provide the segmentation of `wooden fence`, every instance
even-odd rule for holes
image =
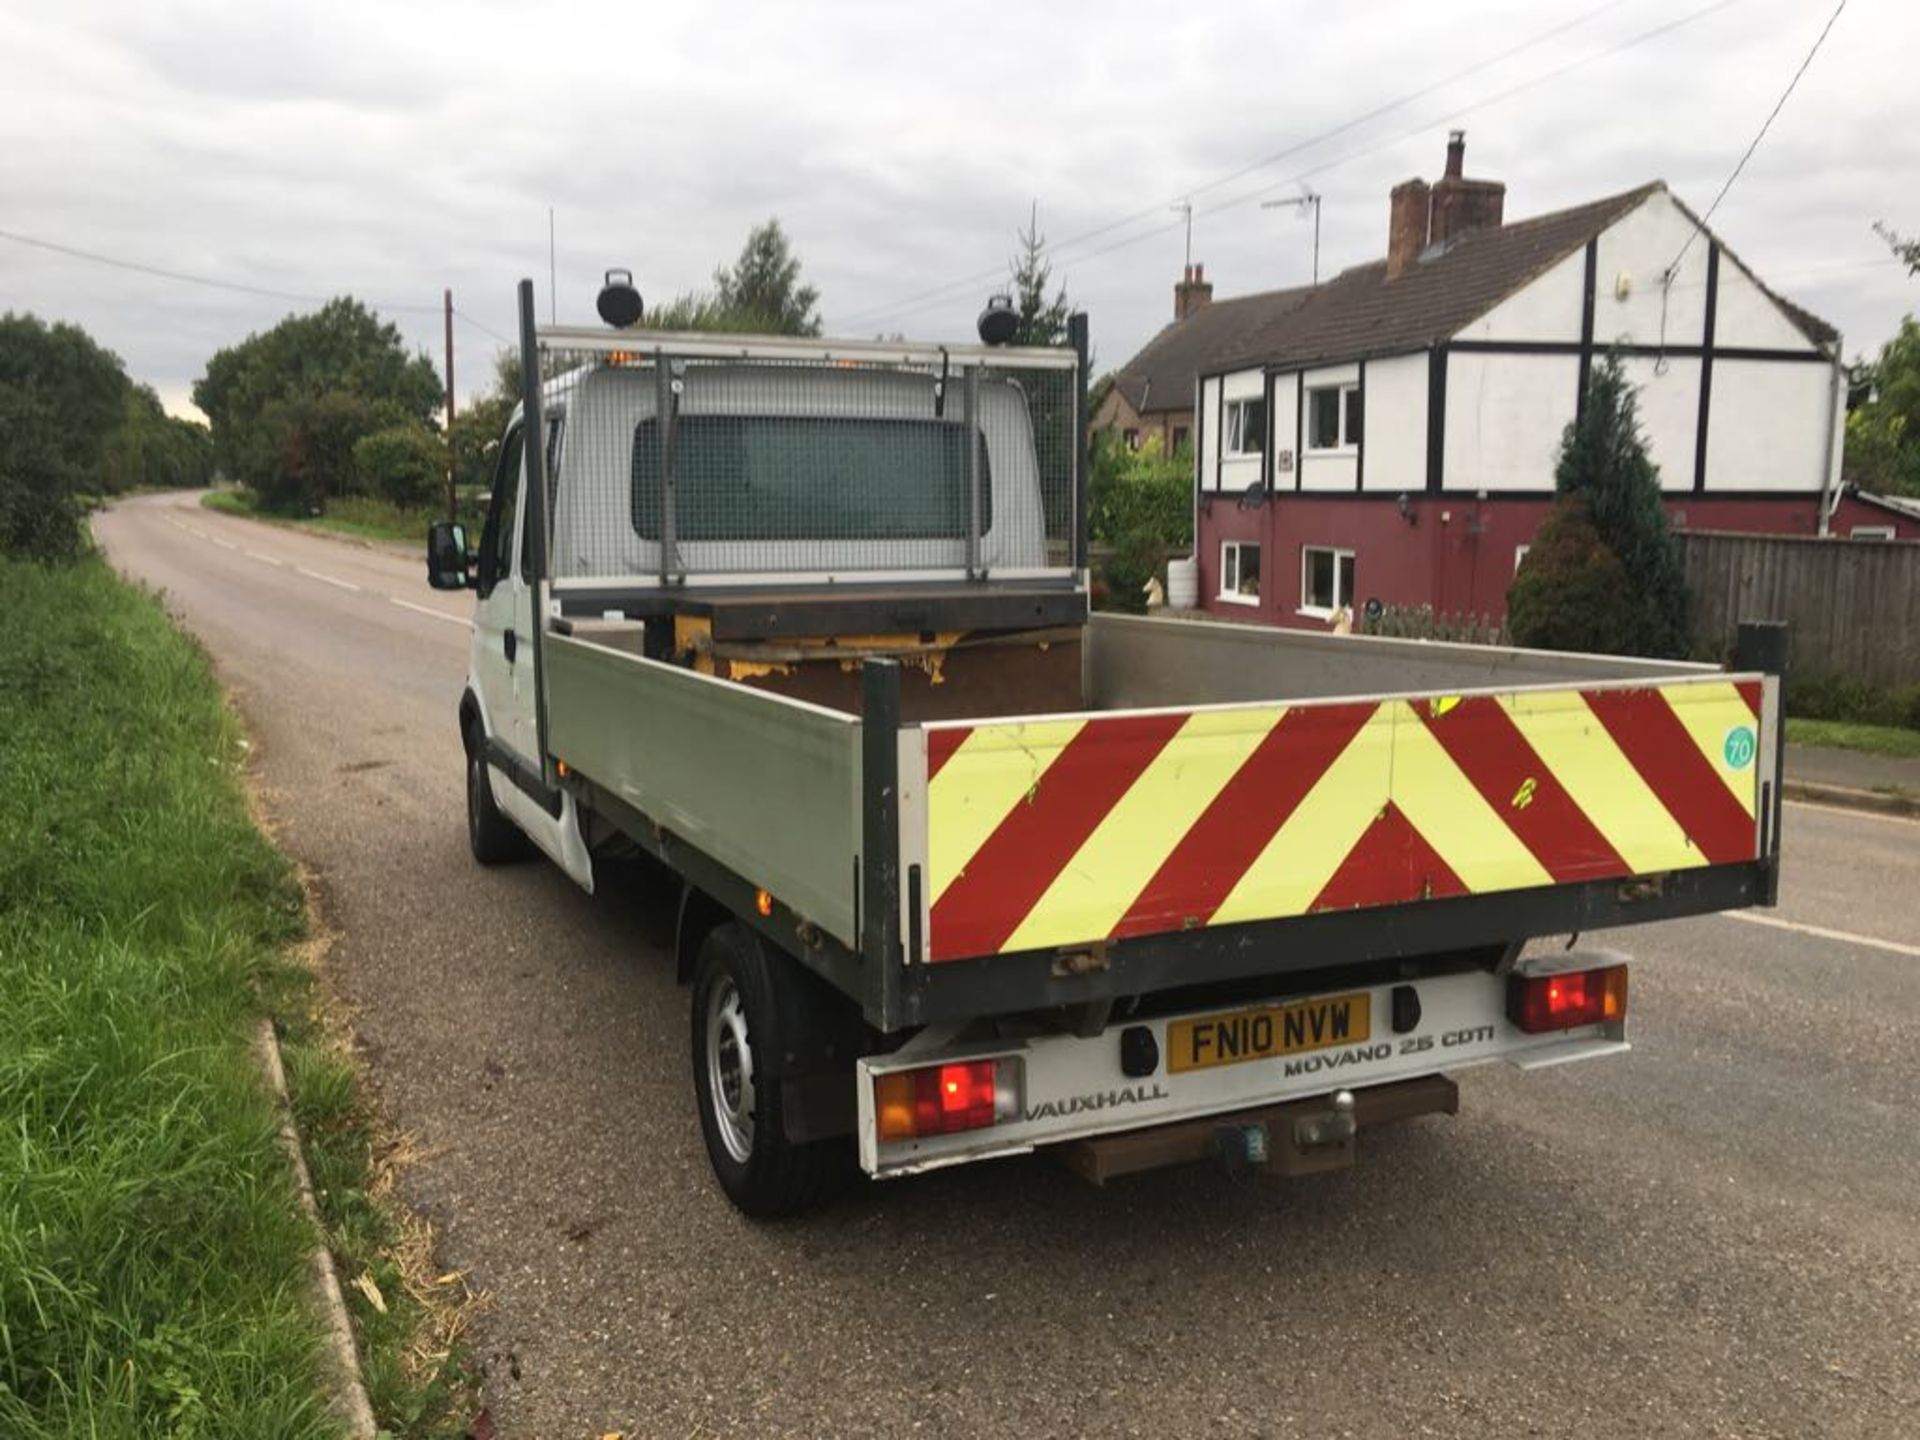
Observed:
[[[1680,534],[1695,643],[1706,653],[1718,656],[1729,652],[1740,620],[1782,620],[1791,626],[1791,666],[1799,674],[1844,677],[1884,687],[1920,683],[1920,543],[1696,532]]]

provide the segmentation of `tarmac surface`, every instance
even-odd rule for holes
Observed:
[[[1489,1068],[1462,1075],[1462,1113],[1367,1135],[1354,1169],[1286,1184],[1190,1167],[1092,1189],[1040,1156],[865,1187],[825,1215],[760,1227],[733,1213],[711,1182],[692,1106],[686,1006],[666,953],[672,901],[641,871],[589,898],[543,861],[483,872],[467,856],[455,707],[466,666],[468,597],[430,593],[418,560],[204,511],[193,496],[147,496],[99,516],[95,531],[117,566],[151,585],[210,652],[246,715],[278,838],[316,874],[334,943],[325,979],[345,1002],[379,1103],[431,1151],[401,1188],[442,1233],[442,1259],[492,1296],[476,1337],[497,1434],[520,1437],[996,1435],[1884,1437],[1914,1432],[1920,1404],[1920,822],[1789,804],[1782,907],[1586,937],[1634,953],[1631,1055],[1529,1075]]]

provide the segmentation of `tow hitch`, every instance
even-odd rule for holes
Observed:
[[[1344,1168],[1354,1163],[1358,1130],[1428,1114],[1458,1112],[1458,1089],[1451,1077],[1434,1075],[1256,1109],[1081,1140],[1058,1147],[1061,1158],[1082,1177],[1098,1184],[1124,1174],[1211,1158],[1234,1170],[1260,1170],[1276,1176],[1296,1177]]]

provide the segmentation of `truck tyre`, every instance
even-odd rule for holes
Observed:
[[[769,947],[743,925],[733,921],[711,930],[701,943],[692,992],[692,1061],[703,1137],[716,1177],[734,1205],[749,1216],[766,1219],[812,1209],[830,1199],[851,1172],[849,1148],[844,1141],[791,1142],[785,1135],[781,1084],[767,1078],[764,1059],[795,1048],[800,1037],[782,1033],[806,1012],[793,993],[801,978],[792,962]]]
[[[520,859],[528,853],[528,839],[496,806],[484,757],[479,744],[469,744],[467,752],[466,802],[469,840],[473,856],[481,865],[492,866]]]

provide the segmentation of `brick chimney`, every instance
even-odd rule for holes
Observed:
[[[1197,263],[1183,268],[1183,279],[1176,284],[1174,292],[1174,319],[1178,321],[1211,303],[1213,291],[1212,283],[1204,279],[1203,265]]]
[[[1502,224],[1505,187],[1501,182],[1465,178],[1463,174],[1465,131],[1455,130],[1450,133],[1445,176],[1432,188],[1429,230],[1429,244],[1444,244],[1476,230],[1497,228]]]
[[[1428,242],[1431,190],[1425,181],[1415,178],[1396,185],[1390,193],[1390,221],[1386,276],[1389,281],[1396,279],[1412,265]]]
[[[1441,246],[1477,230],[1500,227],[1503,217],[1505,185],[1499,182],[1464,177],[1465,131],[1450,131],[1444,176],[1431,187],[1417,179],[1403,182],[1392,189],[1386,277],[1390,282],[1406,272],[1428,246]]]

